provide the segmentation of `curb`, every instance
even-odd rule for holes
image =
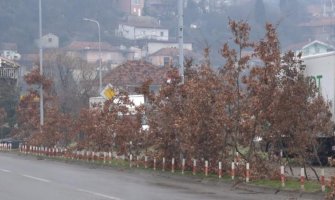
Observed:
[[[244,183],[240,183],[234,187],[236,189],[253,192],[257,193],[276,194],[281,195],[285,195],[296,198],[300,198],[302,197],[312,199],[324,199],[326,194],[325,192],[302,192],[299,190],[287,190],[280,188],[272,188],[264,186],[257,186],[249,184]]]

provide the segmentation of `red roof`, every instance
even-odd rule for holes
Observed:
[[[110,83],[115,86],[139,86],[143,84],[146,80],[150,79],[154,80],[152,84],[159,85],[166,79],[166,73],[171,69],[167,67],[159,67],[152,64],[146,61],[141,60],[139,61],[128,61],[124,63],[115,68],[105,75],[103,79],[103,83],[106,84]]]
[[[177,48],[163,48],[158,51],[152,54],[151,56],[168,56],[175,57],[179,56],[179,49]],[[196,56],[196,54],[189,50],[188,49],[184,49],[184,54],[186,57],[190,57],[195,58]]]

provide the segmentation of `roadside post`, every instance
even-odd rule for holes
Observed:
[[[281,182],[281,186],[284,187],[285,187],[285,179],[284,170],[284,166],[281,166],[280,169]]]
[[[219,178],[222,178],[222,163],[220,160],[219,165],[219,169],[218,174]]]
[[[246,183],[248,183],[250,179],[250,164],[248,163],[246,163]]]
[[[235,164],[236,163],[232,162],[231,167],[231,177],[233,181],[235,178]]]
[[[301,168],[301,176],[300,176],[301,190],[304,191],[305,189],[304,185],[305,179],[305,177],[304,168]]]

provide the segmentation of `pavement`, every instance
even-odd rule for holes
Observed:
[[[273,190],[241,184],[234,185],[230,182],[216,181],[205,181],[198,178],[191,178],[179,176],[172,176],[167,173],[145,171],[143,170],[129,170],[104,167],[98,167],[94,165],[88,165],[70,164],[62,162],[50,160],[39,160],[35,157],[29,156],[19,155],[11,153],[0,153],[0,200],[20,200],[24,199],[35,200],[40,200],[44,199],[49,200],[192,200],[216,200],[220,199],[235,200],[251,200],[266,199],[271,200],[302,199],[323,199],[324,194],[304,194],[297,192],[285,192]]]

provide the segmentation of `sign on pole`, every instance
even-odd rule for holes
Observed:
[[[109,84],[101,91],[100,95],[106,99],[107,100],[111,100],[116,94],[116,92],[111,84]]]

